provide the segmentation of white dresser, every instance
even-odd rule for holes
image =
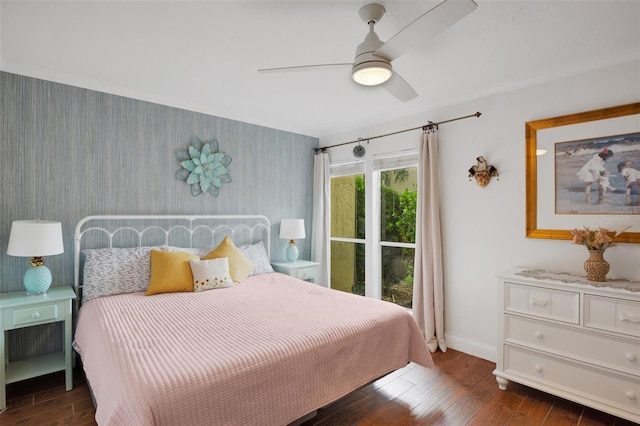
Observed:
[[[602,283],[594,283],[581,276],[523,268],[516,268],[499,275],[498,304],[499,314],[496,376],[500,389],[505,390],[510,380],[635,422],[640,424],[640,282],[619,280]]]

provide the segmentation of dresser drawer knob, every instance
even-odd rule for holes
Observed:
[[[545,336],[544,335],[542,332],[538,331],[537,330],[534,334],[534,335],[537,339],[541,339]]]
[[[539,373],[542,373],[543,371],[543,367],[540,365],[536,365],[535,367],[535,371]]]
[[[544,299],[534,298],[532,298],[532,303],[533,305],[542,306],[546,306],[548,303],[548,301]]]
[[[636,399],[636,395],[635,393],[631,391],[627,391],[625,394],[626,397],[631,400],[635,400]]]
[[[39,312],[35,312],[31,315],[32,319],[38,319],[40,317],[40,313]]]
[[[637,356],[633,353],[627,353],[625,356],[626,359],[630,361],[634,361],[637,360]]]

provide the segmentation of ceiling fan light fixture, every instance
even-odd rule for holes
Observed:
[[[377,62],[375,63],[370,63],[360,64],[353,68],[352,77],[354,81],[362,85],[373,86],[381,84],[387,81],[392,75],[391,65],[384,62]]]

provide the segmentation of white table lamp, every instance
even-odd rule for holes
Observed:
[[[50,271],[44,264],[43,256],[57,255],[64,252],[61,223],[53,221],[29,220],[13,221],[8,244],[7,254],[12,256],[31,257],[31,268],[26,271],[23,282],[28,294],[41,294],[46,293],[52,283],[52,276]]]
[[[305,234],[304,219],[282,219],[280,229],[279,237],[282,239],[289,239],[289,245],[286,250],[286,259],[290,262],[295,262],[298,258],[298,249],[295,244],[295,240],[305,238]]]

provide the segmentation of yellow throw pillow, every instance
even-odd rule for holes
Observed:
[[[178,292],[193,292],[193,277],[190,265],[188,260],[198,260],[198,256],[185,252],[173,252],[157,250],[150,250],[150,282],[146,294],[147,296],[161,293]]]
[[[234,282],[240,282],[251,274],[255,268],[255,266],[234,244],[230,237],[226,236],[220,244],[212,251],[200,259],[205,260],[226,257],[228,258],[229,268],[230,275]]]

